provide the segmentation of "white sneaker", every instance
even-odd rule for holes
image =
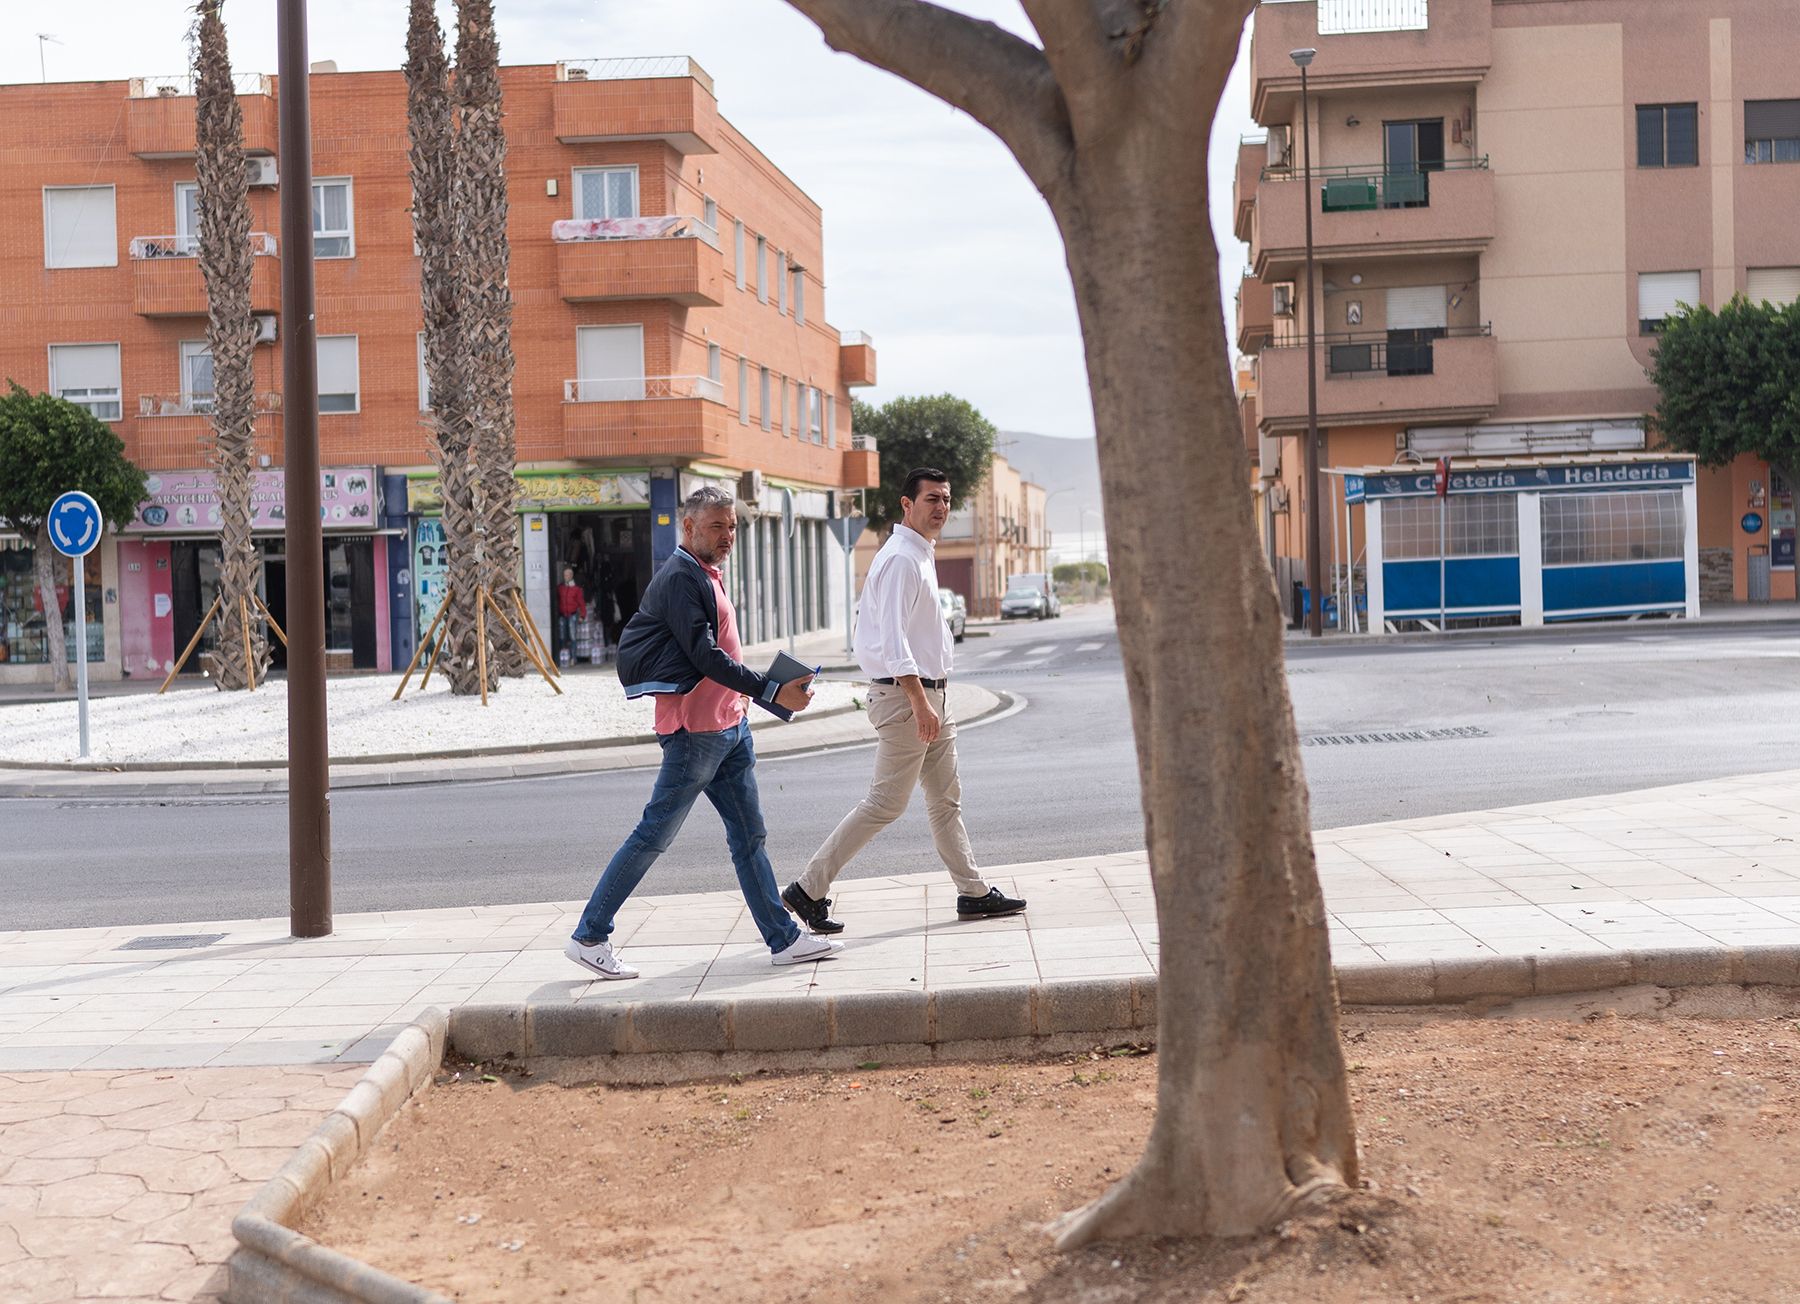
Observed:
[[[571,938],[565,948],[564,955],[602,979],[611,980],[633,979],[639,976],[639,971],[623,963],[615,953],[609,941],[588,945]]]
[[[784,966],[832,959],[845,948],[842,942],[832,941],[802,931],[797,940],[784,949],[773,953],[771,960],[773,965]]]

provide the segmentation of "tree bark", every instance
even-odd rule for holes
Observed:
[[[208,298],[208,343],[213,367],[212,424],[214,435],[213,460],[219,484],[221,549],[220,616],[214,626],[213,682],[221,690],[251,689],[263,678],[270,661],[269,637],[257,601],[262,560],[253,537],[252,499],[255,403],[254,368],[255,328],[251,300],[253,259],[241,111],[235,91],[219,0],[205,0],[200,7],[196,69],[196,175],[199,193],[200,241],[199,259]]]
[[[47,656],[52,669],[54,691],[68,691],[72,686],[66,635],[56,588],[57,554],[51,542],[47,521],[38,525],[34,549],[34,574],[45,619]]]
[[[448,562],[448,608],[444,621],[446,650],[441,661],[455,695],[478,695],[483,691],[482,658],[478,651],[477,594],[483,571],[483,528],[477,510],[477,471],[474,463],[468,347],[460,315],[461,288],[452,203],[455,143],[453,110],[441,33],[431,0],[411,0],[406,67],[414,225],[421,252],[421,288],[433,455],[437,466]],[[497,687],[491,645],[486,656],[488,691]]]
[[[1007,142],[1049,203],[1063,238],[1081,323],[1093,397],[1112,585],[1136,743],[1159,936],[1158,1114],[1143,1156],[1126,1179],[1057,1226],[1059,1246],[1134,1235],[1241,1235],[1272,1226],[1300,1203],[1356,1185],[1357,1155],[1299,747],[1285,681],[1280,612],[1241,473],[1241,442],[1223,333],[1216,249],[1206,230],[1208,134],[1250,0],[1027,1],[1047,50],[1025,55],[969,19],[918,0],[788,0],[820,25],[829,43],[907,78],[966,109]],[[1043,107],[1042,79],[1059,88],[1056,107]]]

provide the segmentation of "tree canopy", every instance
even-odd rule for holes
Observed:
[[[8,393],[0,397],[0,516],[22,531],[37,529],[58,495],[77,489],[93,496],[108,523],[116,528],[132,518],[146,495],[146,474],[126,457],[124,444],[111,427],[80,406],[47,394],[33,394],[12,381]]]
[[[1747,452],[1790,474],[1800,468],[1800,303],[1779,307],[1766,302],[1751,303],[1740,295],[1716,311],[1703,306],[1687,308],[1667,319],[1655,352],[1652,377],[1661,395],[1655,422],[1665,442],[1676,450],[1693,453],[1705,465],[1721,465]]]
[[[901,519],[899,496],[909,471],[923,466],[943,470],[950,478],[954,507],[958,507],[987,478],[997,434],[996,428],[969,402],[948,394],[897,398],[879,408],[858,400],[853,402],[853,430],[877,438],[881,485],[865,493],[865,512],[869,527],[884,532]]]

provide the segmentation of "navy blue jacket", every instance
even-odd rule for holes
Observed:
[[[620,638],[616,668],[628,698],[662,694],[686,694],[707,678],[764,702],[773,702],[781,684],[741,664],[717,645],[718,608],[711,581],[695,558],[679,546],[654,576]]]

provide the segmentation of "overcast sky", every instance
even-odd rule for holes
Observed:
[[[827,48],[813,26],[777,0],[494,0],[505,63],[547,63],[565,59],[682,54],[694,57],[714,77],[721,110],[824,208],[828,321],[840,329],[867,330],[876,340],[882,386],[863,395],[879,402],[899,394],[948,391],[972,400],[999,428],[1091,437],[1092,421],[1073,300],[1057,233],[1044,205],[1003,147],[981,127],[907,84]],[[0,83],[38,81],[41,31],[58,39],[41,45],[49,81],[112,80],[183,71],[193,0],[0,0]],[[398,69],[404,58],[405,0],[310,0],[310,56],[347,70]],[[1229,231],[1233,157],[1239,135],[1252,129],[1242,55],[1216,123],[1212,152],[1212,226],[1221,243],[1227,312],[1244,253]],[[276,72],[275,0],[227,0],[226,16],[236,71]],[[1017,0],[952,0],[951,7],[1031,34]],[[439,0],[446,31],[453,28],[453,5]],[[1146,215],[1146,222],[1162,225],[1169,215]]]

